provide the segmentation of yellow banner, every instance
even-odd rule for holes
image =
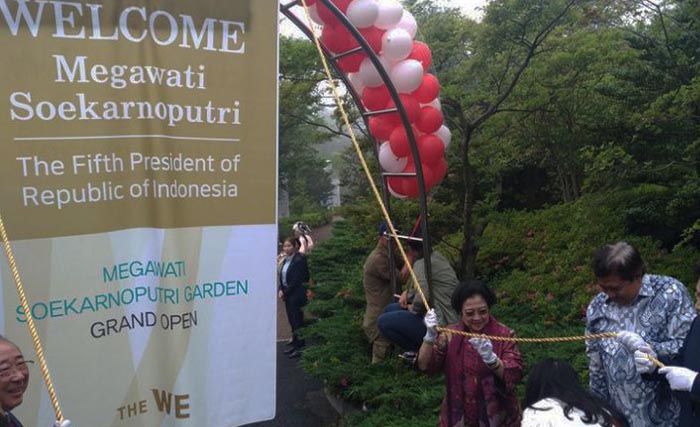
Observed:
[[[13,240],[92,233],[134,227],[183,227],[207,225],[273,223],[276,216],[274,198],[258,197],[275,191],[275,183],[276,129],[276,20],[273,1],[96,1],[84,2],[1,0],[0,5],[1,50],[6,72],[0,83],[2,141],[0,145],[0,205]]]

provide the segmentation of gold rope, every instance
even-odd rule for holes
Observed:
[[[58,423],[62,423],[64,419],[45,358],[43,349],[26,296],[19,274],[11,245],[5,229],[4,222],[0,214],[0,236],[3,242],[4,250],[8,259],[9,264],[21,305],[22,305],[27,320],[27,324],[33,341],[38,361],[48,392]]]
[[[574,336],[562,337],[527,338],[499,336],[491,336],[478,333],[465,332],[442,327],[435,328],[440,332],[444,332],[450,334],[460,335],[468,337],[481,338],[487,338],[493,341],[515,342],[526,343],[545,343],[568,342],[597,339],[615,338],[618,334],[615,332],[606,332],[594,334]]]
[[[529,343],[548,343],[571,342],[585,340],[617,338],[618,332],[605,332],[601,333],[575,336],[561,337],[527,338],[496,336],[491,336],[483,334],[461,331],[440,327],[435,328],[440,332],[441,332],[475,338],[485,338],[494,341]],[[656,358],[645,352],[646,357],[659,368],[666,366]]]
[[[339,94],[318,37],[308,10],[306,0],[301,0],[308,26],[313,38],[327,77],[327,82],[331,88],[337,105],[349,134],[354,147],[384,218],[390,229],[391,234],[397,246],[405,264],[408,268],[412,282],[426,308],[430,309],[427,299],[420,286],[416,276],[401,243],[378,190],[353,130]],[[591,339],[615,338],[618,334],[614,332],[566,337],[534,338],[524,338],[492,336],[471,333],[438,327],[438,331],[473,337],[487,338],[496,341],[540,343],[569,342]],[[647,356],[658,366],[664,366],[657,359]]]

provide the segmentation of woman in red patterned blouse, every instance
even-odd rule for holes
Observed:
[[[445,371],[446,391],[441,407],[439,427],[520,427],[521,411],[516,392],[516,386],[523,376],[523,365],[517,343],[491,340],[484,338],[472,338],[446,333],[438,334],[435,328],[438,324],[436,313],[431,309],[425,316],[427,331],[419,351],[418,367],[429,374]],[[452,306],[461,317],[461,322],[447,326],[448,328],[468,332],[481,333],[492,336],[514,336],[514,331],[497,321],[490,313],[490,307],[496,303],[496,297],[484,282],[474,279],[463,282],[455,291],[452,298]]]

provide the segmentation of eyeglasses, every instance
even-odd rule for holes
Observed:
[[[13,374],[17,371],[21,373],[27,373],[30,365],[34,365],[34,361],[30,360],[23,360],[11,365],[0,369],[0,379],[7,379],[11,378]]]

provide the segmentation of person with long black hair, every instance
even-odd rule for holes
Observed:
[[[623,414],[609,404],[583,388],[573,367],[566,361],[547,358],[538,363],[532,370],[526,385],[522,427],[588,427],[592,426],[609,427],[628,427],[629,425]]]

